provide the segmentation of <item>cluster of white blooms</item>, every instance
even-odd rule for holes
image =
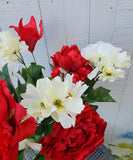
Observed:
[[[61,124],[64,128],[68,128],[75,125],[76,115],[80,113],[84,108],[84,106],[81,98],[81,94],[87,89],[87,85],[83,84],[84,83],[80,81],[76,83],[77,84],[72,83],[72,76],[70,75],[66,75],[65,79],[63,82],[60,77],[57,77],[52,80],[48,79],[50,78],[45,78],[37,80],[37,82],[36,87],[31,84],[27,84],[27,89],[25,93],[21,95],[23,99],[21,103],[27,110],[28,114],[33,116],[42,120],[47,117],[52,116],[52,118],[56,121],[61,123]]]
[[[19,60],[18,62],[18,58],[19,54],[28,50],[28,46],[26,45],[24,41],[19,42],[19,38],[17,37],[15,37],[13,38],[10,31],[2,31],[4,32],[0,32],[0,41],[1,39],[0,46],[0,63],[1,67],[8,63],[8,67],[9,71],[11,71],[15,73],[20,69],[20,65],[21,67]]]
[[[91,63],[94,68],[94,69],[88,76],[89,80],[90,79],[94,78],[98,73],[99,75],[99,79],[101,79],[104,81],[108,79],[108,80],[112,82],[116,79],[119,78],[123,78],[124,76],[124,70],[123,72],[122,68],[128,68],[130,65],[130,56],[127,56],[127,52],[121,50],[123,49],[115,47],[114,46],[108,43],[105,43],[101,41],[95,44],[91,44],[81,50],[81,55]]]

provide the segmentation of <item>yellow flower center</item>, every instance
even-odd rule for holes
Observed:
[[[63,109],[64,107],[62,104],[62,103],[60,99],[56,99],[53,103],[57,108],[58,109]]]
[[[106,76],[112,76],[112,73],[106,72]]]
[[[41,102],[40,105],[41,109],[45,109],[46,108],[43,102]]]
[[[72,94],[70,92],[68,93],[69,97],[72,97]]]

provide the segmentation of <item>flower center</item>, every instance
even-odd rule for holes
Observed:
[[[45,109],[46,108],[43,102],[41,102],[40,105],[41,109]]]
[[[57,108],[58,109],[63,109],[64,107],[62,104],[62,103],[60,99],[56,99],[53,103]]]
[[[72,94],[70,92],[68,93],[69,97],[72,97]]]
[[[106,72],[107,77],[108,76],[112,76],[112,73]]]

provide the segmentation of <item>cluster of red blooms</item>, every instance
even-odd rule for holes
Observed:
[[[16,160],[18,155],[18,143],[24,139],[34,134],[37,125],[34,118],[33,117],[29,117],[29,118],[21,122],[23,119],[27,114],[25,109],[20,104],[16,103],[16,102],[11,94],[10,94],[8,89],[6,85],[6,81],[0,79],[0,105],[1,103],[0,110],[0,114],[1,112],[0,119],[0,141],[1,139],[0,146],[0,160],[12,160]]]
[[[54,56],[51,57],[53,61],[54,68],[51,75],[52,78],[56,77],[59,73],[68,73],[73,75],[73,82],[75,83],[80,80],[83,81],[85,81],[87,79],[87,75],[94,69],[89,65],[89,62],[81,56],[80,52],[77,46],[75,45],[70,46],[72,47],[67,46],[63,46],[61,50],[61,52],[56,52]]]
[[[53,132],[52,134],[41,139],[40,142],[42,145],[41,155],[46,155],[46,158],[53,160],[85,160],[89,154],[93,153],[97,147],[101,145],[104,141],[104,134],[107,124],[101,119],[96,111],[90,108],[89,104],[85,104],[85,107],[81,114],[77,115],[75,127],[73,127],[66,129],[63,128],[59,122],[55,122],[53,128]],[[16,102],[11,94],[10,94],[5,81],[0,79],[0,101],[1,105],[0,110],[1,115],[0,118],[0,137],[1,141],[0,146],[0,160],[9,160],[11,156],[13,160],[16,160],[18,155],[18,143],[33,134],[34,134],[37,125],[34,118],[32,116],[24,121],[20,121],[26,116],[26,110],[21,105]],[[78,48],[76,45],[70,46],[63,46],[60,52],[56,52],[54,56],[51,57],[53,61],[54,68],[51,75],[53,79],[55,77],[60,73],[68,73],[73,75],[73,82],[75,83],[80,80],[84,82],[87,78],[87,76],[93,69],[89,64],[87,60],[82,57]],[[18,27],[10,26],[10,28],[14,28],[20,37],[20,41],[24,41],[29,47],[29,51],[32,53],[38,40],[43,36],[42,19],[39,25],[40,29],[40,33],[38,33],[36,22],[34,17],[32,16],[29,23],[23,26],[21,18]]]
[[[43,147],[40,153],[46,155],[47,159],[51,158],[51,160],[63,160],[61,159],[68,160],[85,160],[88,156],[90,154],[94,153],[95,149],[102,144],[103,144],[104,140],[104,134],[106,127],[106,122],[104,122],[104,120],[100,118],[97,112],[93,109],[91,109],[89,105],[85,104],[85,107],[81,114],[78,114],[76,118],[76,122],[75,127],[73,127],[66,129],[63,128],[60,123],[55,122],[53,129],[53,133],[50,135],[45,137],[40,140],[40,143],[42,143]]]

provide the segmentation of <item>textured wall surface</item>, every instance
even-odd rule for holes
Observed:
[[[132,56],[133,50],[133,0],[0,0],[0,28],[3,30],[7,30],[9,25],[18,25],[19,20],[23,17],[23,22],[26,23],[29,21],[31,15],[34,15],[38,23],[42,17],[43,20],[44,34],[42,39],[38,42],[35,51],[35,55],[37,62],[45,65],[46,69],[45,75],[50,75],[50,69],[49,65],[50,59],[49,57],[57,51],[64,45],[78,44],[79,48],[85,47],[89,43],[94,43],[100,40],[112,43],[116,46],[118,46],[128,51],[128,54]],[[108,127],[106,133],[106,142],[111,143],[122,134],[133,131],[133,69],[133,65],[131,65],[130,69],[126,70],[126,74],[124,79],[118,80],[113,83],[106,82],[101,84],[106,87],[112,90],[111,95],[116,99],[117,103],[100,103],[98,111],[103,118],[108,122]],[[25,57],[26,61],[29,62],[33,59],[28,53]]]

